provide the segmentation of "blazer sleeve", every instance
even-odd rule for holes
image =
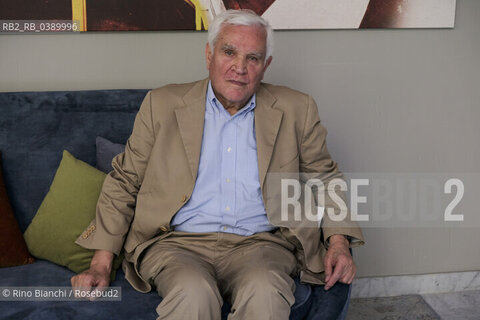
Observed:
[[[151,92],[148,92],[136,116],[132,133],[126,144],[125,152],[118,155],[112,161],[113,170],[106,177],[96,206],[96,217],[75,242],[85,248],[107,250],[118,255],[122,248],[127,233],[134,215],[137,195],[141,186],[154,142],[155,135],[152,112]]]
[[[327,131],[320,121],[317,106],[312,97],[308,95],[308,107],[305,119],[300,150],[300,171],[302,174],[302,180],[307,180],[311,178],[317,178],[321,179],[324,185],[324,203],[317,203],[317,206],[324,207],[324,214],[321,225],[324,244],[328,249],[329,237],[335,234],[341,234],[347,236],[352,246],[360,245],[364,244],[364,238],[362,232],[357,223],[351,220],[351,214],[346,205],[342,209],[340,205],[342,201],[346,204],[346,200],[344,192],[335,192],[337,197],[331,196],[334,191],[334,186],[331,182],[335,179],[339,179],[343,180],[343,174],[339,171],[337,163],[333,161],[328,151],[326,144],[326,139]],[[346,216],[342,219],[337,219],[341,214],[341,209]],[[335,214],[329,216],[328,211]]]

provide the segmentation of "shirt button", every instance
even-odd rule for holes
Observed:
[[[223,230],[227,230],[227,226],[225,226],[224,225]]]
[[[183,195],[182,200],[182,204],[184,201],[185,203],[188,197],[186,196],[188,195]]]
[[[230,148],[229,146],[227,149],[228,152],[231,152],[232,150],[231,146]]]
[[[226,211],[230,211],[230,207],[228,205],[225,209]]]
[[[160,228],[161,231],[165,232],[169,229],[164,225],[162,225]]]
[[[228,183],[231,181],[228,177],[226,180],[227,184]]]

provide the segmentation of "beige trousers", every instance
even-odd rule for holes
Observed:
[[[221,318],[221,309],[224,299],[233,305],[228,319],[276,319],[289,319],[290,309],[294,302],[295,285],[292,277],[296,268],[296,260],[293,254],[293,245],[273,233],[264,232],[249,236],[242,236],[226,233],[196,233],[172,232],[168,237],[156,242],[146,249],[141,259],[139,273],[154,286],[163,299],[156,309],[160,319],[196,319],[215,320]]]

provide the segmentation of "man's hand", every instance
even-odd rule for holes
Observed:
[[[109,286],[110,276],[113,257],[113,253],[103,250],[97,250],[94,255],[91,262],[90,268],[84,272],[72,277],[71,282],[72,288],[75,290],[86,291],[90,291],[92,287],[96,287],[96,290],[100,291],[104,289]],[[92,297],[90,300],[94,300]]]
[[[324,263],[325,265],[325,290],[329,289],[338,281],[347,284],[351,284],[354,278],[356,271],[356,267],[353,261],[353,259],[349,251],[349,241],[342,235],[334,235],[329,238],[330,244],[326,254]]]

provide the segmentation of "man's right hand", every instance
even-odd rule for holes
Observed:
[[[103,250],[97,250],[94,255],[91,262],[90,268],[82,273],[76,275],[71,278],[71,283],[72,287],[76,292],[77,290],[84,291],[91,291],[92,287],[96,287],[96,290],[102,290],[109,286],[110,276],[112,265],[113,253]],[[90,300],[94,300],[92,297]]]

